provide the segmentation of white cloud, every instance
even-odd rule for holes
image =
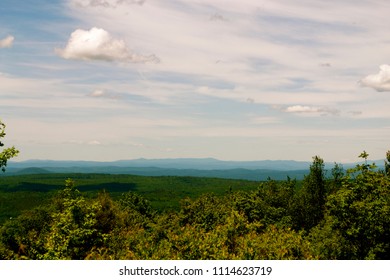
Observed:
[[[66,47],[63,49],[57,49],[56,52],[62,57],[66,59],[85,60],[92,60],[115,61],[140,63],[151,62],[158,63],[159,59],[154,54],[146,56],[137,54],[131,51],[123,40],[114,39],[108,32],[103,29],[95,27],[89,30],[76,29],[71,35]]]
[[[309,113],[318,112],[319,110],[319,108],[317,107],[306,106],[298,105],[292,105],[294,106],[290,106],[284,109],[285,112],[292,113]]]
[[[12,47],[14,41],[14,37],[12,36],[7,36],[7,37],[1,40],[0,41],[0,48],[8,48]]]
[[[367,76],[361,80],[360,81],[360,85],[362,86],[369,87],[373,88],[378,91],[390,91],[390,65],[385,64],[380,66],[380,72],[376,74],[372,74]]]
[[[323,107],[312,106],[300,105],[292,105],[294,106],[289,106],[285,108],[282,108],[282,111],[289,113],[319,113],[322,115],[337,115],[341,112],[339,110],[331,108]]]

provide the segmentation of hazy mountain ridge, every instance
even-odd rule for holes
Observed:
[[[277,160],[242,161],[225,161],[212,158],[191,158],[159,159],[149,159],[139,158],[141,159],[123,160],[106,162],[102,161],[85,161],[39,160],[30,160],[18,162],[12,161],[8,162],[8,167],[13,168],[28,168],[35,167],[39,168],[58,167],[100,167],[104,166],[121,167],[150,167],[163,168],[186,169],[213,170],[221,170],[242,168],[252,170],[260,169],[277,170],[301,170],[310,168],[311,161]],[[379,167],[383,166],[384,160],[377,160],[375,161],[369,161],[369,163],[375,162]],[[334,162],[327,162],[325,165],[326,169],[330,169],[334,166]],[[357,163],[353,163],[341,164],[346,168],[354,167]]]
[[[309,172],[310,162],[287,160],[238,161],[223,161],[211,158],[191,159],[193,158],[180,158],[178,159],[145,159],[123,160],[109,162],[87,161],[65,161],[43,160],[31,160],[20,162],[9,162],[6,175],[12,175],[54,173],[94,173],[117,174],[129,174],[145,176],[184,176],[207,177],[254,180],[266,180],[268,177],[276,180],[284,180],[288,176],[292,178],[301,179]],[[325,163],[325,169],[329,170],[334,167],[334,163]],[[356,163],[342,165],[345,169],[356,166]],[[379,167],[383,166],[383,161],[375,161]]]
[[[108,162],[94,161],[67,161],[45,160],[30,160],[19,162],[9,162],[8,166],[14,168],[24,168],[37,167],[41,168],[54,167],[99,167],[104,166],[127,167],[152,167],[163,168],[186,169],[213,170],[219,170],[240,168],[256,170],[257,169],[284,170],[297,170],[306,169],[310,166],[310,162],[286,160],[273,160],[251,161],[224,161],[211,158],[189,158],[167,159],[144,159],[125,160],[121,160]]]

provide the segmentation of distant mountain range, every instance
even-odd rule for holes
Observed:
[[[292,178],[301,179],[308,173],[311,162],[284,160],[241,161],[223,161],[211,158],[206,158],[152,159],[142,159],[122,160],[110,162],[86,161],[64,161],[42,160],[31,160],[20,162],[9,162],[5,175],[41,174],[48,173],[95,173],[118,174],[129,174],[147,176],[186,176],[209,177],[254,180],[266,180],[268,177],[276,180],[284,180],[288,176]],[[334,167],[334,163],[326,163],[324,168],[329,170]],[[355,167],[356,163],[342,165],[345,168]],[[376,163],[379,167],[383,166],[383,161],[377,161]]]
[[[91,161],[65,161],[43,160],[29,160],[21,162],[9,162],[8,166],[18,168],[37,167],[41,168],[48,167],[100,167],[104,166],[127,167],[149,167],[164,168],[187,169],[212,170],[217,169],[221,170],[226,169],[242,168],[247,169],[295,170],[304,169],[310,167],[310,162],[304,162],[288,160],[278,160],[248,161],[224,161],[211,158],[188,158],[166,159],[142,159],[122,160],[109,162]]]

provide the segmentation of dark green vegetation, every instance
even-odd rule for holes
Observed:
[[[283,180],[288,176],[299,179],[302,179],[309,172],[306,170],[281,170],[259,169],[247,169],[243,168],[225,169],[215,169],[211,170],[193,169],[168,168],[150,167],[126,167],[108,166],[82,167],[45,167],[41,168],[37,167],[19,168],[9,167],[5,176],[20,175],[59,173],[65,173],[104,174],[124,174],[144,176],[170,176],[193,177],[219,178],[245,180],[260,181],[267,180],[268,176],[276,180]]]
[[[214,178],[180,177],[163,176],[161,177],[149,177],[130,175],[85,174],[36,174],[34,175],[12,176],[0,176],[0,224],[11,217],[13,218],[19,215],[22,210],[27,210],[40,205],[50,203],[52,198],[58,191],[63,189],[65,180],[71,178],[75,181],[78,189],[88,198],[96,198],[99,191],[105,190],[115,200],[119,199],[123,193],[130,191],[135,192],[150,201],[152,207],[159,212],[174,210],[178,210],[180,207],[179,203],[181,199],[188,197],[193,198],[199,197],[201,194],[213,192],[217,195],[223,195],[230,190],[239,191],[237,190],[247,191],[256,189],[259,185],[259,182],[255,182],[240,180],[233,180]]]
[[[36,199],[31,193],[42,194],[42,205],[23,212],[18,216],[5,221],[0,228],[0,259],[7,259],[390,259],[390,185],[389,152],[384,170],[379,170],[375,165],[366,163],[368,154],[364,152],[360,156],[366,162],[346,171],[336,164],[328,177],[322,159],[315,156],[309,172],[298,188],[296,180],[256,182],[182,177],[164,177],[158,178],[129,176],[75,175],[77,186],[73,180],[67,179],[64,188],[58,189],[65,175],[32,176],[23,183],[16,183],[17,177],[2,178],[2,195],[20,194],[25,196],[21,204],[28,209],[27,202]],[[166,200],[172,205],[180,199],[176,207],[167,207],[163,204]],[[33,186],[36,192],[29,192]]]

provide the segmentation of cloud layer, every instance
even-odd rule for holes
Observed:
[[[340,0],[330,4],[322,1],[292,0],[263,1],[181,0],[168,1],[142,0],[62,0],[60,9],[55,5],[20,5],[15,1],[7,0],[8,6],[18,12],[0,18],[0,44],[2,48],[12,46],[12,35],[17,35],[18,44],[11,49],[0,49],[0,92],[1,116],[10,126],[10,142],[24,150],[22,158],[45,158],[111,160],[132,157],[214,157],[224,159],[284,159],[307,160],[317,153],[329,160],[356,159],[356,153],[367,149],[374,158],[380,158],[388,147],[390,111],[390,94],[370,94],[376,91],[390,91],[388,11],[386,1],[361,0],[351,5],[351,0]],[[33,9],[36,20],[23,16],[26,9]],[[62,144],[76,135],[80,145]],[[56,50],[58,57],[52,58],[55,45],[60,49]],[[160,57],[163,63],[156,65]],[[142,148],[133,143],[142,143]]]
[[[367,76],[360,81],[361,86],[369,87],[373,88],[378,91],[382,92],[383,91],[390,91],[390,65],[384,64],[380,66],[380,72],[376,74],[372,74]]]
[[[8,48],[12,47],[14,41],[14,37],[12,36],[7,36],[7,37],[1,40],[0,41],[0,48]]]
[[[126,62],[141,63],[150,62],[157,63],[159,62],[159,58],[152,54],[147,56],[134,53],[129,49],[124,40],[114,39],[106,30],[95,27],[89,30],[76,29],[71,35],[65,48],[56,50],[57,54],[66,59],[83,60],[94,60],[113,61]]]

